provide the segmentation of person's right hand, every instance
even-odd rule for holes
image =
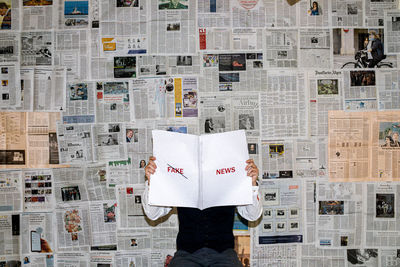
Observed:
[[[148,163],[145,168],[145,177],[147,178],[148,182],[149,185],[150,183],[150,177],[155,171],[157,167],[154,161],[157,159],[153,156],[150,156],[149,159]]]

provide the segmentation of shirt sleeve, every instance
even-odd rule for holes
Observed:
[[[142,206],[147,217],[152,220],[156,220],[161,217],[166,215],[170,212],[172,208],[170,207],[165,207],[149,205],[148,198],[148,194],[149,186],[147,180],[145,184],[145,189],[142,196]]]
[[[253,186],[252,189],[253,199],[253,203],[249,205],[237,206],[238,211],[241,216],[249,221],[255,221],[261,216],[262,212],[262,207],[260,202],[259,193],[259,186]]]

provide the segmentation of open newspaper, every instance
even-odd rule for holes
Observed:
[[[251,179],[246,176],[245,163],[248,158],[248,152],[245,132],[242,130],[216,134],[198,136],[158,130],[153,130],[153,152],[156,159],[157,170],[151,177],[151,184],[149,192],[149,204],[160,206],[182,206],[203,209],[214,206],[239,205],[252,204],[252,194]]]

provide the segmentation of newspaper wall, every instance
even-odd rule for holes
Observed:
[[[21,201],[23,193],[22,192],[22,181],[21,172],[16,170],[17,171],[0,171],[0,179],[1,183],[0,190],[0,213],[7,212],[22,212],[22,201]]]
[[[18,62],[20,58],[19,57],[19,50],[20,44],[19,40],[21,35],[17,32],[2,32],[2,34],[0,37],[0,61],[3,62]]]

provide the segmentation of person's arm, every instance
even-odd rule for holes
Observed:
[[[258,179],[259,171],[257,167],[252,159],[250,159],[246,161],[247,165],[246,167],[247,175],[248,176],[252,178],[252,193],[253,203],[249,205],[238,206],[237,209],[240,215],[244,218],[250,221],[254,221],[258,219],[261,215],[262,211],[262,207],[260,201],[259,195],[258,193],[259,189],[257,179]]]
[[[150,157],[148,163],[145,168],[145,175],[147,179],[145,183],[145,189],[142,196],[142,206],[147,217],[152,220],[156,220],[161,217],[166,215],[170,212],[172,208],[170,207],[164,207],[149,205],[148,198],[148,194],[150,181],[150,177],[153,173],[154,175],[155,170],[157,167],[155,163],[154,164],[155,157]]]

